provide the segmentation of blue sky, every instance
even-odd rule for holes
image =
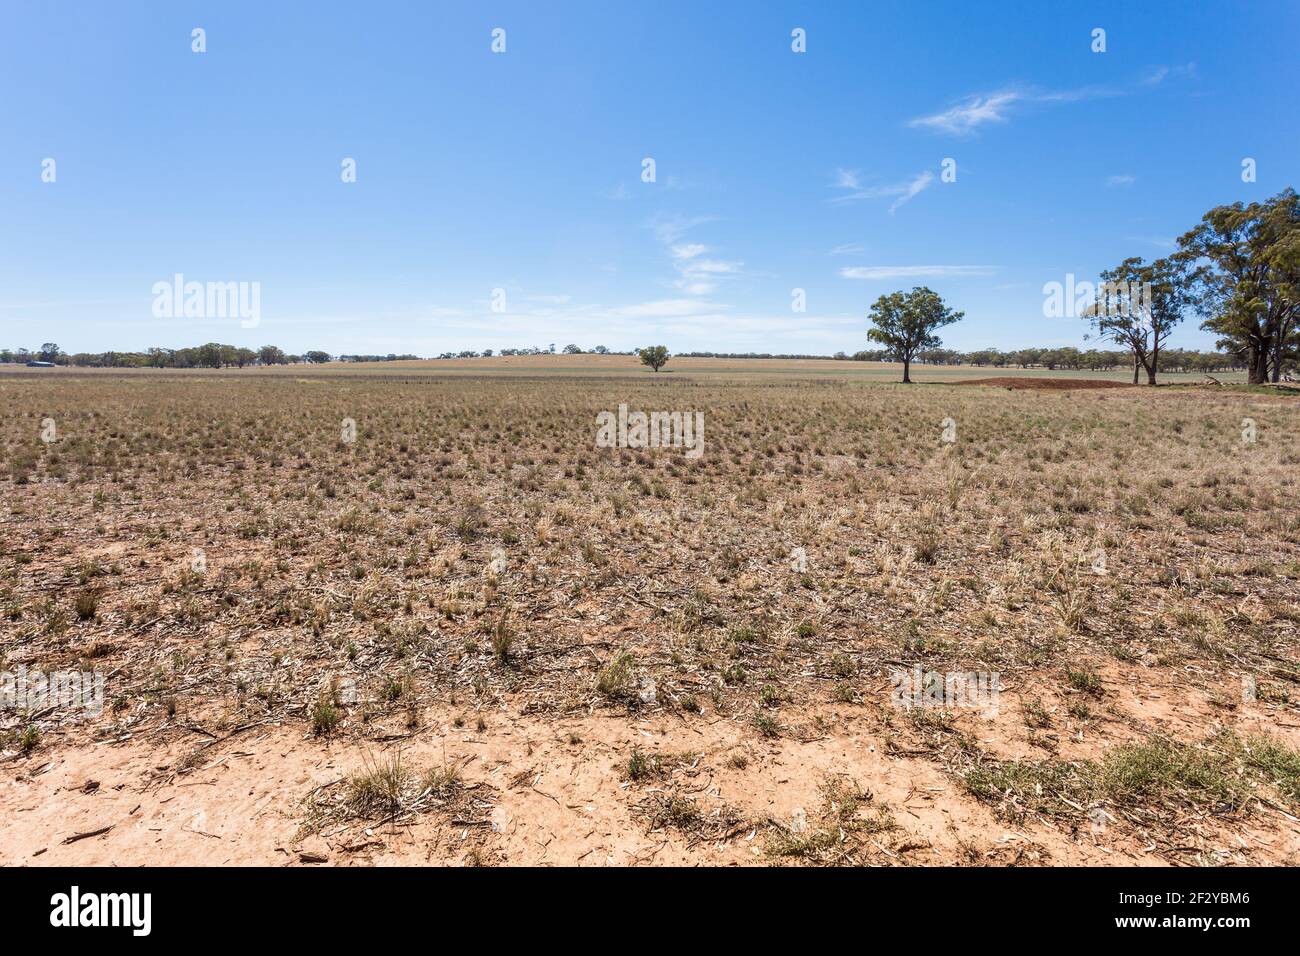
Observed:
[[[876,3],[620,3],[8,3],[0,18],[0,345],[36,347],[52,339],[71,352],[184,346],[211,340],[338,353],[437,352],[546,344],[826,354],[867,348],[865,312],[880,293],[926,283],[967,316],[943,334],[950,347],[1084,344],[1084,320],[1043,317],[1043,283],[1094,276],[1129,255],[1160,256],[1214,204],[1267,197],[1297,182],[1300,5],[1292,3]],[[153,285],[179,273],[192,282],[260,282],[258,326],[223,317],[156,318]],[[1173,344],[1207,348],[1213,341],[1189,321]],[[206,30],[206,53],[191,52],[192,28]],[[341,182],[343,158],[356,159],[357,182]],[[1257,182],[1241,181],[1242,158],[1256,160]],[[807,53],[792,52],[792,29],[805,29]],[[1106,53],[1091,52],[1095,27],[1106,29]],[[505,29],[506,52],[492,53],[492,29]],[[792,311],[792,289],[806,289],[806,312]],[[643,158],[654,158],[656,182],[641,182]],[[943,159],[956,160],[956,182],[941,181]],[[44,159],[55,159],[56,182],[41,182]],[[493,289],[505,289],[505,313],[492,311]]]

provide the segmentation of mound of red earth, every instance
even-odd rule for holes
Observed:
[[[1133,387],[1130,383],[1112,380],[1024,377],[994,377],[960,382],[960,384],[1002,387],[1017,390],[1039,389],[1045,390],[1128,388]]]

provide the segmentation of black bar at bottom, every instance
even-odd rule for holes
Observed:
[[[870,938],[882,932],[956,933],[959,938],[1000,939],[1040,929],[1074,939],[1199,935],[1226,942],[1262,927],[1277,932],[1294,921],[1294,871],[1285,869],[941,869],[817,870],[782,868],[688,870],[360,869],[11,869],[0,871],[0,913],[6,942],[13,947],[28,938],[76,935],[82,943],[94,936],[133,945],[160,940],[211,944],[285,941],[293,944],[374,945],[384,933],[475,926],[494,942],[515,932],[535,941],[614,940],[689,928],[692,942],[714,936],[722,941],[775,922],[806,935],[845,931],[845,920]]]

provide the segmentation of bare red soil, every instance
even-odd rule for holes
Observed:
[[[994,377],[982,379],[970,380],[957,384],[1001,387],[1016,390],[1051,390],[1129,388],[1134,387],[1129,383],[1110,380],[1048,378],[1035,377]]]

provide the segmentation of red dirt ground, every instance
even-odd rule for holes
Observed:
[[[958,384],[1003,387],[1016,390],[1040,389],[1047,390],[1126,388],[1134,387],[1129,383],[1111,380],[1043,378],[1039,377],[994,377],[961,382]]]

